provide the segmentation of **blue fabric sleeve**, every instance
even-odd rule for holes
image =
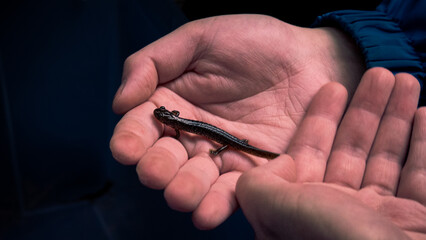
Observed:
[[[395,73],[402,72],[406,72],[411,74],[417,78],[422,86],[422,90],[420,104],[423,105],[426,98],[426,94],[423,84],[425,80],[425,73],[426,43],[424,31],[418,21],[419,17],[425,19],[426,15],[418,11],[418,16],[412,16],[412,9],[418,7],[412,4],[404,8],[401,7],[403,1],[396,0],[394,1],[385,1],[374,11],[345,10],[328,13],[317,18],[312,27],[320,27],[327,26],[339,28],[348,34],[354,39],[361,50],[364,57],[367,68],[378,67],[384,67]],[[417,21],[407,21],[411,18],[416,19]],[[416,3],[421,2],[425,5],[426,1],[418,1]],[[413,2],[409,0],[404,0],[407,2]],[[411,15],[406,18],[407,15]]]

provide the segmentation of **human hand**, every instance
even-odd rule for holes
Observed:
[[[181,211],[193,211],[193,221],[198,228],[207,229],[215,227],[225,220],[237,207],[234,193],[236,182],[241,173],[255,166],[266,163],[265,159],[253,157],[236,151],[228,150],[214,157],[208,154],[213,145],[205,139],[183,134],[179,140],[163,136],[167,130],[152,117],[153,108],[164,105],[171,110],[180,110],[181,116],[214,124],[239,137],[248,139],[250,144],[263,149],[280,153],[287,148],[288,144],[314,95],[323,84],[332,81],[341,82],[351,91],[357,84],[363,71],[362,61],[355,47],[344,35],[331,28],[307,29],[292,26],[270,17],[254,15],[239,15],[210,18],[190,23],[139,51],[127,59],[124,66],[123,83],[118,91],[113,104],[114,112],[126,113],[116,127],[110,145],[114,157],[123,164],[137,164],[137,172],[142,183],[148,187],[165,190],[165,198],[171,208]]]
[[[257,239],[406,239],[410,237],[416,239],[426,239],[426,174],[425,150],[426,148],[426,108],[421,108],[416,111],[420,88],[416,79],[409,74],[398,74],[394,77],[391,73],[383,69],[379,68],[370,70],[366,73],[337,131],[336,137],[333,142],[334,133],[340,116],[337,111],[329,111],[337,107],[329,104],[339,95],[339,89],[332,85],[326,85],[316,96],[288,149],[288,155],[282,155],[264,165],[252,169],[241,176],[237,184],[236,195],[242,209],[255,231]],[[415,118],[410,143],[410,136],[413,118]]]

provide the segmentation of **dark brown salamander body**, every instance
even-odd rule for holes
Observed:
[[[178,117],[180,112],[176,111],[169,111],[163,106],[154,110],[154,116],[161,122],[168,126],[172,127],[176,132],[176,138],[179,138],[180,134],[179,131],[181,130],[200,135],[204,136],[223,145],[223,146],[218,149],[214,151],[210,150],[212,154],[216,155],[227,148],[228,146],[238,150],[240,150],[253,155],[265,158],[270,159],[276,158],[279,154],[259,149],[248,144],[248,140],[238,138],[221,129],[207,123],[202,122]]]

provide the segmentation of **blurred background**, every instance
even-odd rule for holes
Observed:
[[[309,27],[318,16],[328,12],[347,9],[362,10],[374,10],[381,1],[379,0],[366,0],[356,1],[352,0],[346,1],[339,1],[325,0],[321,1],[279,0],[218,0],[211,1],[189,0],[174,0],[189,20],[193,20],[217,15],[232,14],[248,13],[263,14],[272,16],[294,25],[305,27]]]
[[[237,212],[221,226],[211,231],[199,231],[193,227],[190,214],[180,213],[169,209],[161,192],[146,188],[139,183],[134,166],[122,166],[112,159],[108,144],[114,127],[120,116],[114,115],[111,110],[112,99],[121,80],[122,65],[127,56],[189,21],[215,15],[242,13],[254,13],[271,15],[292,24],[308,27],[318,15],[338,9],[374,9],[380,1],[253,1],[231,0],[202,1],[190,0],[42,0],[38,1],[17,0],[0,2],[0,220],[0,239],[166,239],[173,238],[196,239],[253,239],[253,232],[241,212]]]

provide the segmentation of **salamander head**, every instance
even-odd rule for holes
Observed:
[[[153,115],[154,113],[155,118],[159,120],[160,122],[165,123],[169,120],[174,119],[176,115],[176,113],[168,111],[164,106],[162,106],[154,110]]]

